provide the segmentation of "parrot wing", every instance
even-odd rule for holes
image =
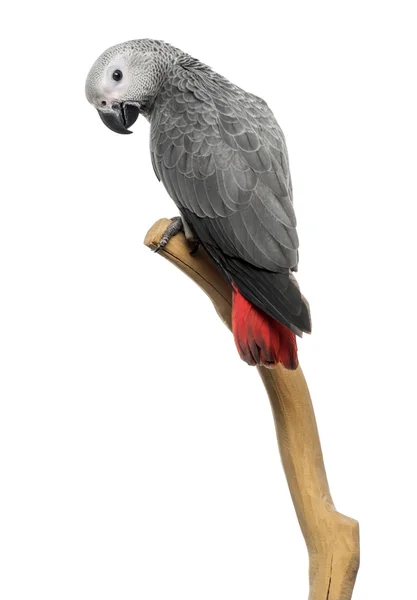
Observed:
[[[245,92],[191,57],[185,57],[176,63],[158,94],[151,119],[151,155],[155,172],[208,252],[226,274],[249,300],[297,333],[311,330],[308,305],[301,295],[289,269],[295,270],[298,262],[298,242],[287,153],[284,136],[267,104],[261,99]]]

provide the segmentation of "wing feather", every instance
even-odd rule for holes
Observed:
[[[198,219],[199,236],[219,252],[243,261],[257,268],[279,273],[296,267],[298,259],[298,242],[287,153],[284,136],[267,105],[260,99],[243,91],[199,63],[194,67],[191,61],[177,62],[157,97],[151,118],[151,152],[155,170],[181,211],[193,220]]]

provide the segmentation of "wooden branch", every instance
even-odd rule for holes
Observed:
[[[300,367],[291,372],[279,366],[273,370],[258,366],[258,371],[266,388],[271,404],[283,466],[300,526],[308,549],[309,559],[310,600],[351,600],[359,563],[359,526],[358,522],[337,512],[330,494],[314,412],[307,385]],[[201,248],[195,256],[191,256],[184,236],[180,234],[173,238],[160,254],[185,273],[202,288],[212,301],[217,312],[226,325],[231,329],[231,289]],[[145,245],[154,250],[170,220],[161,219],[152,226],[145,238]]]

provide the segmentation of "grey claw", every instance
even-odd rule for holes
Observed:
[[[169,238],[164,234],[162,238],[160,240],[154,251],[155,253],[164,248],[167,244],[169,240]]]
[[[199,248],[200,244],[199,242],[194,242],[191,247],[190,254],[192,256],[194,256],[197,252]]]

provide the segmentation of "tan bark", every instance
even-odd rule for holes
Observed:
[[[347,600],[351,599],[359,564],[359,526],[358,522],[337,512],[332,500],[326,475],[314,411],[306,382],[300,366],[294,371],[289,371],[279,366],[275,369],[257,368],[269,396],[274,419],[282,462],[294,505],[309,555],[309,575],[310,585],[309,600]],[[173,238],[160,254],[185,273],[207,293],[224,323],[231,328],[231,289],[201,248],[195,256],[191,256],[184,236],[180,234]],[[145,245],[154,250],[169,221],[162,218],[152,226],[145,239]]]

